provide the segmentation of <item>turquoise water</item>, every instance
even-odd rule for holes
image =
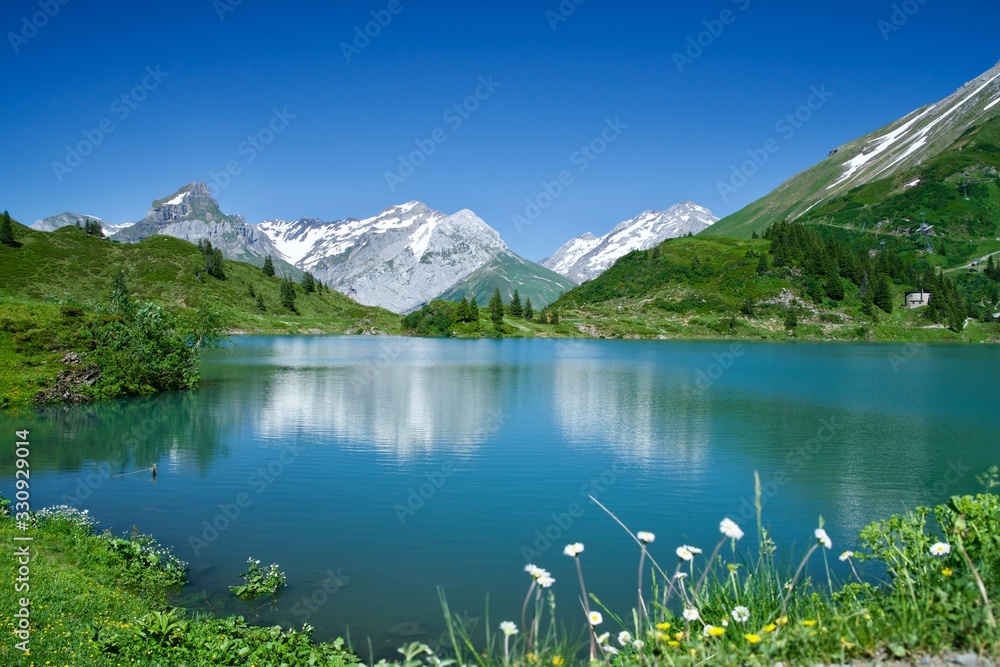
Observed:
[[[199,391],[0,418],[2,430],[31,429],[34,507],[62,503],[90,509],[105,529],[150,532],[191,565],[191,583],[182,602],[270,623],[315,625],[320,639],[349,633],[359,647],[371,636],[376,653],[387,653],[403,642],[400,623],[418,623],[422,640],[433,641],[444,628],[436,588],[443,585],[453,610],[481,619],[489,597],[491,624],[518,619],[529,580],[522,568],[528,560],[552,571],[564,620],[579,612],[573,563],[561,553],[566,542],[585,542],[583,563],[590,590],[622,613],[633,603],[637,548],[613,521],[586,498],[593,494],[632,528],[657,533],[651,552],[668,567],[679,543],[714,547],[721,518],[731,517],[753,534],[753,471],[759,470],[764,487],[764,517],[784,553],[807,541],[822,514],[837,551],[857,546],[856,535],[869,520],[978,489],[974,476],[1000,460],[1000,355],[995,347],[572,341],[470,341],[343,337],[245,337],[207,358]],[[288,576],[288,592],[274,605],[252,607],[227,595],[249,557],[279,564]],[[13,449],[0,449],[0,492],[12,496]],[[154,485],[148,474],[115,477],[156,463],[159,473]]]

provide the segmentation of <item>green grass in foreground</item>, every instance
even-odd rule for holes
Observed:
[[[660,552],[651,533],[627,531],[635,542],[642,597],[629,615],[620,617],[600,604],[600,583],[590,582],[587,612],[574,607],[557,622],[551,579],[543,569],[527,566],[525,608],[503,610],[502,622],[489,621],[486,628],[468,627],[443,603],[451,638],[443,647],[414,643],[400,648],[403,667],[459,665],[539,667],[585,664],[591,651],[599,664],[623,665],[807,665],[884,657],[909,658],[960,650],[996,656],[1000,643],[993,604],[1000,594],[1000,498],[989,491],[1000,486],[1000,472],[995,468],[981,478],[988,493],[953,498],[949,503],[872,523],[861,532],[859,552],[844,552],[838,557],[853,575],[846,581],[835,581],[829,570],[837,557],[820,522],[807,551],[790,564],[779,564],[775,547],[761,521],[758,483],[758,553],[739,550],[744,531],[727,519],[720,524],[720,540],[712,549],[667,545],[663,567],[653,558]],[[183,580],[183,565],[145,537],[125,539],[93,534],[91,518],[67,507],[39,513],[32,521],[31,602],[31,656],[14,649],[17,601],[12,586],[0,589],[5,641],[0,647],[0,663],[7,665],[71,664],[77,667],[116,665],[350,665],[358,660],[343,650],[343,642],[313,645],[309,631],[248,627],[242,619],[196,617],[165,607],[167,593]],[[0,518],[0,555],[12,565],[16,527],[12,518]],[[580,587],[586,586],[584,545],[568,545],[566,552],[578,565]],[[885,580],[874,584],[857,576],[864,562]],[[807,564],[824,562],[826,575],[812,580]]]

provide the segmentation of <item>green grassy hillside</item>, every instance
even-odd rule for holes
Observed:
[[[950,150],[903,174],[862,186],[815,209],[800,219],[802,223],[830,225],[882,237],[894,237],[915,254],[925,257],[930,264],[944,268],[957,267],[1000,250],[1000,117],[967,132]],[[924,221],[934,229],[920,230]]]
[[[133,299],[153,302],[185,317],[206,309],[216,315],[224,328],[237,332],[286,333],[355,333],[373,330],[395,333],[400,331],[399,317],[389,311],[363,306],[330,289],[309,293],[297,285],[293,311],[282,303],[280,278],[265,276],[261,269],[241,262],[224,261],[224,280],[206,274],[203,254],[195,245],[171,237],[155,236],[136,244],[119,244],[93,236],[73,226],[50,233],[38,232],[14,223],[17,247],[0,246],[0,405],[25,405],[42,386],[51,385],[57,374],[69,368],[60,362],[67,353],[86,350],[88,322],[95,305],[106,298],[117,275],[123,271]]]
[[[560,312],[563,325],[570,324],[590,336],[622,338],[676,338],[680,337],[849,340],[1000,341],[999,324],[970,321],[957,331],[946,328],[944,314],[929,313],[928,309],[901,310],[904,291],[916,288],[922,266],[913,267],[888,252],[884,260],[859,267],[851,257],[866,258],[865,239],[840,230],[838,239],[831,229],[823,239],[835,247],[843,265],[833,271],[842,293],[838,299],[831,298],[823,278],[817,278],[816,256],[778,261],[771,253],[771,241],[695,237],[670,240],[651,250],[630,253],[598,278],[568,292],[550,308]],[[893,274],[887,281],[889,313],[872,307],[870,294],[846,277],[855,271],[870,271],[872,286],[883,271]],[[990,305],[995,307],[1000,285],[991,282]],[[969,310],[986,313],[984,305],[970,302]]]
[[[475,298],[480,305],[486,305],[498,288],[505,302],[509,303],[517,289],[523,302],[528,297],[536,307],[543,307],[554,302],[563,293],[574,287],[575,283],[555,272],[516,256],[503,256],[475,271],[472,275],[457,286],[442,294],[438,299],[458,302],[463,298]]]
[[[88,235],[73,226],[50,233],[38,232],[19,226],[16,235],[23,247],[11,248],[0,245],[0,296],[24,301],[63,302],[70,300],[84,302],[97,300],[106,294],[119,271],[124,271],[134,297],[174,308],[198,308],[206,306],[217,312],[231,329],[270,332],[314,328],[332,332],[346,331],[367,324],[371,327],[391,326],[397,319],[395,315],[381,309],[363,306],[334,291],[308,294],[298,288],[294,313],[281,305],[279,278],[265,276],[260,269],[244,263],[229,261],[224,262],[226,280],[221,280],[205,275],[202,254],[195,245],[172,237],[154,236],[135,244],[119,244]],[[265,311],[258,310],[256,294],[262,294]]]
[[[996,128],[1000,120],[1000,111],[991,105],[997,91],[996,85],[983,85],[989,80],[995,80],[1000,68],[995,67],[938,103],[921,108],[872,133],[838,147],[819,163],[789,179],[768,195],[720,221],[702,233],[706,236],[750,237],[754,231],[759,234],[778,220],[802,220],[808,215],[815,215],[818,207],[828,205],[835,198],[854,199],[853,194],[871,185],[878,185],[871,193],[886,195],[912,180],[905,177],[911,172],[918,173],[931,162],[936,162],[943,171],[928,175],[933,183],[944,186],[957,184],[947,182],[950,177],[972,180],[995,177],[996,173],[984,175],[972,165],[982,159],[989,168],[996,168],[996,155],[989,156],[987,150],[980,150],[974,160],[960,154],[976,141],[985,149],[988,144],[997,145]],[[926,213],[948,214],[949,210],[946,206]],[[880,184],[876,184],[874,178],[886,179]]]

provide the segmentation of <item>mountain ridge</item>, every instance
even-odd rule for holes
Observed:
[[[699,233],[719,220],[709,210],[690,201],[686,201],[675,205],[664,211],[647,210],[635,217],[620,223],[602,237],[596,237],[593,233],[588,232],[563,244],[552,256],[541,261],[541,265],[579,283],[595,278],[609,268],[620,258],[633,251],[650,249],[669,239],[692,233]]]
[[[769,194],[720,221],[701,233],[707,236],[749,237],[753,232],[759,233],[776,221],[786,219],[795,220],[821,205],[858,187],[910,170],[951,147],[958,138],[978,123],[1000,113],[1000,61],[990,69],[966,83],[943,100],[916,109],[883,127],[835,149],[826,159],[790,178]]]

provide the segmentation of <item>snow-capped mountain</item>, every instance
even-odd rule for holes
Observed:
[[[117,224],[109,223],[94,216],[79,214],[69,212],[65,212],[58,215],[48,217],[34,222],[30,227],[38,231],[51,232],[66,226],[82,225],[88,221],[94,221],[101,225],[105,235],[111,235],[131,225],[133,223]]]
[[[598,238],[589,232],[564,244],[550,257],[541,262],[542,266],[580,283],[595,278],[613,265],[618,259],[631,252],[655,247],[667,239],[701,232],[719,220],[707,209],[689,201],[676,205],[665,211],[647,211],[632,219],[621,223],[605,236]]]
[[[205,182],[188,184],[170,196],[154,200],[146,218],[114,234],[113,239],[120,242],[134,243],[154,235],[166,235],[194,242],[205,239],[221,250],[226,258],[260,264],[266,256],[280,257],[280,253],[273,245],[270,239],[255,226],[248,224],[242,216],[223,214]]]
[[[383,307],[396,312],[410,312],[465,280],[477,270],[501,257],[516,257],[495,230],[468,209],[450,215],[434,210],[418,201],[388,208],[378,215],[367,219],[349,219],[328,223],[308,218],[290,222],[271,220],[259,224],[259,229],[271,239],[285,260],[310,273],[332,287],[363,304]]]
[[[836,197],[844,195],[852,189],[914,169],[925,161],[951,148],[967,131],[1000,113],[1000,62],[988,71],[967,83],[945,99],[921,108],[875,132],[830,151],[826,159],[786,181],[771,193],[726,218],[709,230],[706,235],[745,237],[765,229],[776,220],[785,219],[794,220]]]

